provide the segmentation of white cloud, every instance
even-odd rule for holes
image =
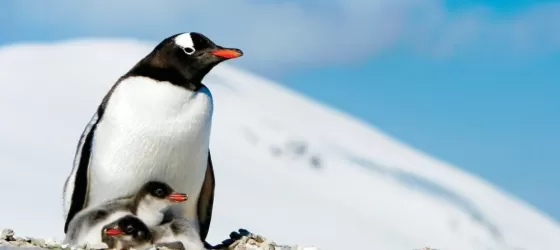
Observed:
[[[424,18],[418,18],[418,22],[409,26],[409,30],[405,34],[412,45],[427,55],[444,56],[465,55],[472,54],[479,55],[484,54],[494,56],[503,56],[507,57],[523,55],[536,55],[542,53],[556,52],[560,51],[560,31],[554,23],[560,23],[560,3],[545,3],[536,5],[517,13],[498,14],[483,6],[460,12],[450,12],[440,7],[432,7],[426,10]]]
[[[431,56],[449,56],[487,51],[502,52],[506,55],[519,52],[540,52],[560,49],[560,33],[554,23],[560,23],[560,4],[541,4],[507,18],[502,18],[483,7],[452,13],[445,9],[442,1],[412,0],[388,0],[366,1],[361,0],[317,1],[265,1],[243,0],[213,1],[153,1],[141,3],[132,0],[110,1],[61,1],[35,2],[35,6],[22,2],[14,3],[14,11],[20,15],[32,17],[28,21],[42,23],[46,26],[72,30],[81,35],[101,36],[131,36],[151,39],[155,42],[171,34],[184,31],[201,31],[220,44],[242,48],[248,56],[234,63],[248,63],[254,69],[288,68],[360,60],[397,45]]]

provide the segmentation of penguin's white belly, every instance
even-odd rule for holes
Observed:
[[[163,181],[179,192],[189,194],[189,200],[179,204],[188,210],[187,218],[196,218],[196,206],[200,189],[204,179],[207,163],[212,111],[212,96],[204,86],[199,92],[194,92],[163,82],[154,82],[149,79],[138,77],[125,80],[119,84],[112,95],[94,134],[89,173],[90,180],[88,206],[126,195],[131,195],[147,182],[151,180]]]

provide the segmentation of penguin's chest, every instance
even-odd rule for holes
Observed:
[[[149,180],[156,180],[165,182],[178,191],[190,194],[189,204],[195,202],[204,178],[207,162],[212,113],[212,97],[206,88],[194,92],[163,82],[155,83],[142,78],[121,82],[109,100],[103,115],[97,126],[94,136],[90,169],[90,191],[89,204],[95,203],[133,193]]]

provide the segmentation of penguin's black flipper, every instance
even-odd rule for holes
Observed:
[[[76,214],[84,208],[87,202],[87,198],[89,185],[89,167],[94,136],[97,126],[102,119],[104,113],[108,102],[112,94],[121,81],[125,76],[121,76],[104,97],[101,103],[98,107],[95,113],[83,131],[77,146],[75,156],[72,172],[64,184],[64,192],[63,196],[66,196],[67,186],[75,170],[74,187],[72,191],[72,195],[70,199],[70,208],[68,209],[64,228],[64,233],[66,233],[70,222]]]
[[[84,208],[86,204],[89,185],[89,167],[92,150],[93,139],[97,127],[103,116],[109,98],[118,83],[117,82],[110,90],[104,98],[102,102],[98,107],[96,112],[91,119],[83,131],[77,146],[75,155],[74,164],[71,175],[68,177],[64,185],[64,192],[68,191],[67,187],[73,174],[75,175],[73,186],[72,194],[70,202],[70,206],[68,210],[64,227],[64,233],[67,233],[68,227],[69,224],[75,215]]]
[[[213,204],[214,198],[215,180],[212,161],[211,158],[210,151],[209,149],[208,155],[208,159],[206,173],[205,177],[200,193],[197,206],[198,214],[198,220],[200,231],[200,238],[204,242],[208,234],[209,229],[212,215]]]
[[[83,136],[78,146],[78,153],[82,149],[80,154],[75,156],[80,158],[77,164],[73,167],[77,168],[75,175],[74,184],[70,203],[70,207],[68,211],[64,227],[64,233],[67,233],[69,223],[70,223],[73,218],[84,206],[86,201],[89,181],[88,173],[89,167],[89,161],[91,153],[91,147],[93,139],[94,131],[97,124],[95,122],[88,131],[89,125],[86,129],[86,134],[84,134],[85,138]],[[64,189],[66,190],[66,187],[69,183],[71,176],[66,180]]]

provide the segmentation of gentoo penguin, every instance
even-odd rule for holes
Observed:
[[[172,249],[189,250],[205,250],[210,248],[212,246],[207,247],[201,239],[196,228],[195,222],[185,218],[174,218],[172,221],[150,228],[153,238],[153,242],[155,246],[165,246]]]
[[[204,241],[209,229],[212,214],[215,180],[209,146],[213,109],[212,94],[201,81],[211,69],[223,61],[242,56],[243,52],[238,49],[221,47],[202,34],[192,32],[176,34],[165,39],[126,73],[118,79],[105,96],[91,120],[84,130],[78,144],[73,168],[64,185],[63,198],[63,210],[66,217],[65,231],[70,220],[82,209],[117,197],[130,195],[146,181],[157,180],[165,182],[181,192],[188,193],[190,197],[188,201],[171,210],[175,216],[198,220],[197,226]]]
[[[128,249],[132,248],[137,249],[145,249],[150,248],[153,243],[152,240],[152,235],[149,228],[139,219],[135,216],[127,215],[103,227],[100,233],[101,234],[102,242],[106,244],[109,249]]]
[[[105,225],[127,215],[133,215],[141,219],[146,226],[150,227],[158,225],[163,222],[166,209],[173,204],[186,201],[188,196],[185,194],[175,192],[171,187],[164,183],[152,181],[143,185],[141,189],[137,191],[135,195],[130,197],[123,197],[107,201],[103,203],[83,209],[75,215],[68,225],[66,236],[63,242],[68,244],[77,245],[87,243],[94,244],[101,242],[101,228]]]
[[[162,223],[166,214],[167,208],[174,204],[184,202],[188,200],[188,195],[186,194],[176,192],[173,188],[166,184],[158,181],[150,181],[143,185],[140,189],[134,196],[121,198],[114,201],[109,201],[109,204],[114,203],[126,204],[129,210],[138,217],[149,227],[155,226]]]

